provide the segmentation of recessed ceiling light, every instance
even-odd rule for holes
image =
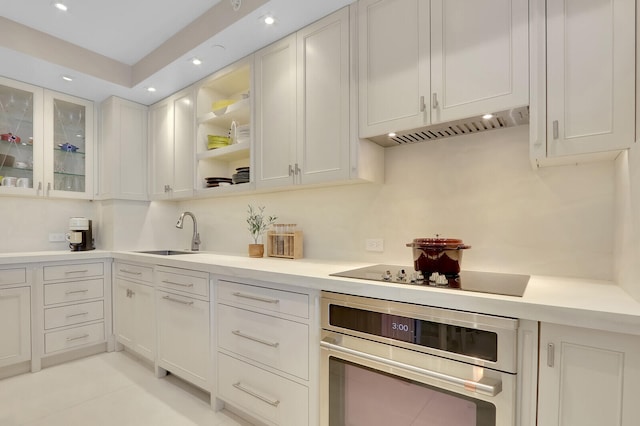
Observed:
[[[73,78],[70,76],[66,75],[62,75],[62,79],[69,82],[73,81]]]
[[[486,120],[493,118],[493,114],[486,114],[481,117]]]
[[[388,135],[388,137],[392,138],[397,136],[397,134],[393,132],[390,132]]]
[[[272,16],[268,15],[264,17],[264,23],[268,25],[271,25],[275,23],[275,19]]]
[[[201,65],[202,63],[202,62],[199,58],[195,57],[191,59],[191,63],[194,65]]]
[[[65,12],[68,11],[68,6],[61,2],[55,2],[51,4],[59,10]]]
[[[148,87],[145,89],[149,92],[155,92],[156,90],[156,88],[152,87]]]

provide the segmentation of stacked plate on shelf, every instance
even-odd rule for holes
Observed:
[[[236,142],[239,143],[249,142],[250,140],[250,128],[249,123],[245,125],[237,126],[236,132],[235,137],[236,135]]]
[[[209,188],[221,186],[227,186],[232,184],[233,180],[229,178],[221,177],[206,177],[205,180],[205,188]]]
[[[209,150],[223,147],[227,146],[231,142],[230,137],[225,136],[211,135],[207,135],[208,143],[207,147]]]
[[[234,184],[248,183],[250,180],[250,167],[241,167],[236,169],[236,173],[232,175],[232,179]]]

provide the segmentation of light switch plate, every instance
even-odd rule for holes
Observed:
[[[384,240],[382,239],[366,239],[365,244],[365,249],[366,251],[377,252],[383,252],[384,250]]]
[[[66,240],[65,235],[65,233],[49,233],[49,242],[63,242]]]

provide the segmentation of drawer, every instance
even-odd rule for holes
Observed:
[[[47,305],[99,298],[103,297],[104,279],[94,279],[92,280],[85,280],[44,285],[44,304]]]
[[[74,264],[68,265],[44,266],[44,281],[47,281],[63,279],[73,279],[98,276],[102,276],[104,273],[104,265],[102,262],[96,263]]]
[[[285,291],[219,280],[217,287],[217,292],[218,300],[223,300],[248,306],[260,308],[268,311],[286,314],[296,316],[302,318],[309,318],[308,294],[304,294]]]
[[[145,266],[132,264],[122,263],[119,262],[115,264],[115,274],[120,277],[139,280],[151,283],[153,280],[153,268],[149,266]]]
[[[218,343],[219,347],[243,356],[263,364],[288,373],[303,379],[308,379],[309,339],[309,331],[307,325],[284,319],[233,307],[222,304],[218,304],[217,322],[218,326]]]
[[[285,426],[297,426],[309,424],[308,388],[304,386],[223,354],[218,353],[218,394],[224,400],[254,416],[274,424]]]
[[[64,330],[50,332],[45,334],[45,352],[47,354],[84,345],[103,342],[105,339],[104,322],[86,325]]]
[[[71,305],[45,309],[44,314],[44,328],[47,330],[64,326],[68,326],[97,320],[104,318],[104,301],[95,301]]]
[[[173,290],[176,290],[209,298],[209,274],[205,272],[194,271],[183,269],[158,266],[156,270],[156,281],[158,286]]]
[[[6,269],[0,270],[0,285],[18,284],[22,284],[27,282],[27,276],[25,268],[14,268],[12,269]]]

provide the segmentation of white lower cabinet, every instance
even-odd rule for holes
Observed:
[[[30,287],[26,286],[24,287],[10,288],[0,288],[0,330],[0,367],[4,367],[26,361],[31,360],[31,298]],[[0,271],[1,277],[5,271]]]
[[[216,353],[217,380],[215,397],[244,412],[249,416],[268,425],[318,425],[317,332],[312,331],[320,328],[315,322],[312,306],[313,297],[309,294],[270,286],[234,282],[224,279],[218,279],[215,284],[216,295],[215,320],[217,334]]]
[[[156,350],[155,337],[155,311],[153,287],[116,276],[114,283],[114,313],[115,317],[114,324],[114,331],[117,342],[147,359],[154,362]]]
[[[613,425],[626,426],[637,425],[640,418],[640,406],[637,402],[637,398],[640,393],[640,336],[614,333],[574,327],[542,323],[540,329],[540,355],[538,424],[546,426],[594,426]]]
[[[159,368],[170,372],[205,390],[210,390],[211,353],[210,348],[210,310],[207,285],[206,296],[201,296],[203,290],[200,285],[203,281],[208,284],[208,273],[165,267],[156,267],[157,350],[157,359],[156,363]],[[182,290],[176,290],[176,286]]]

